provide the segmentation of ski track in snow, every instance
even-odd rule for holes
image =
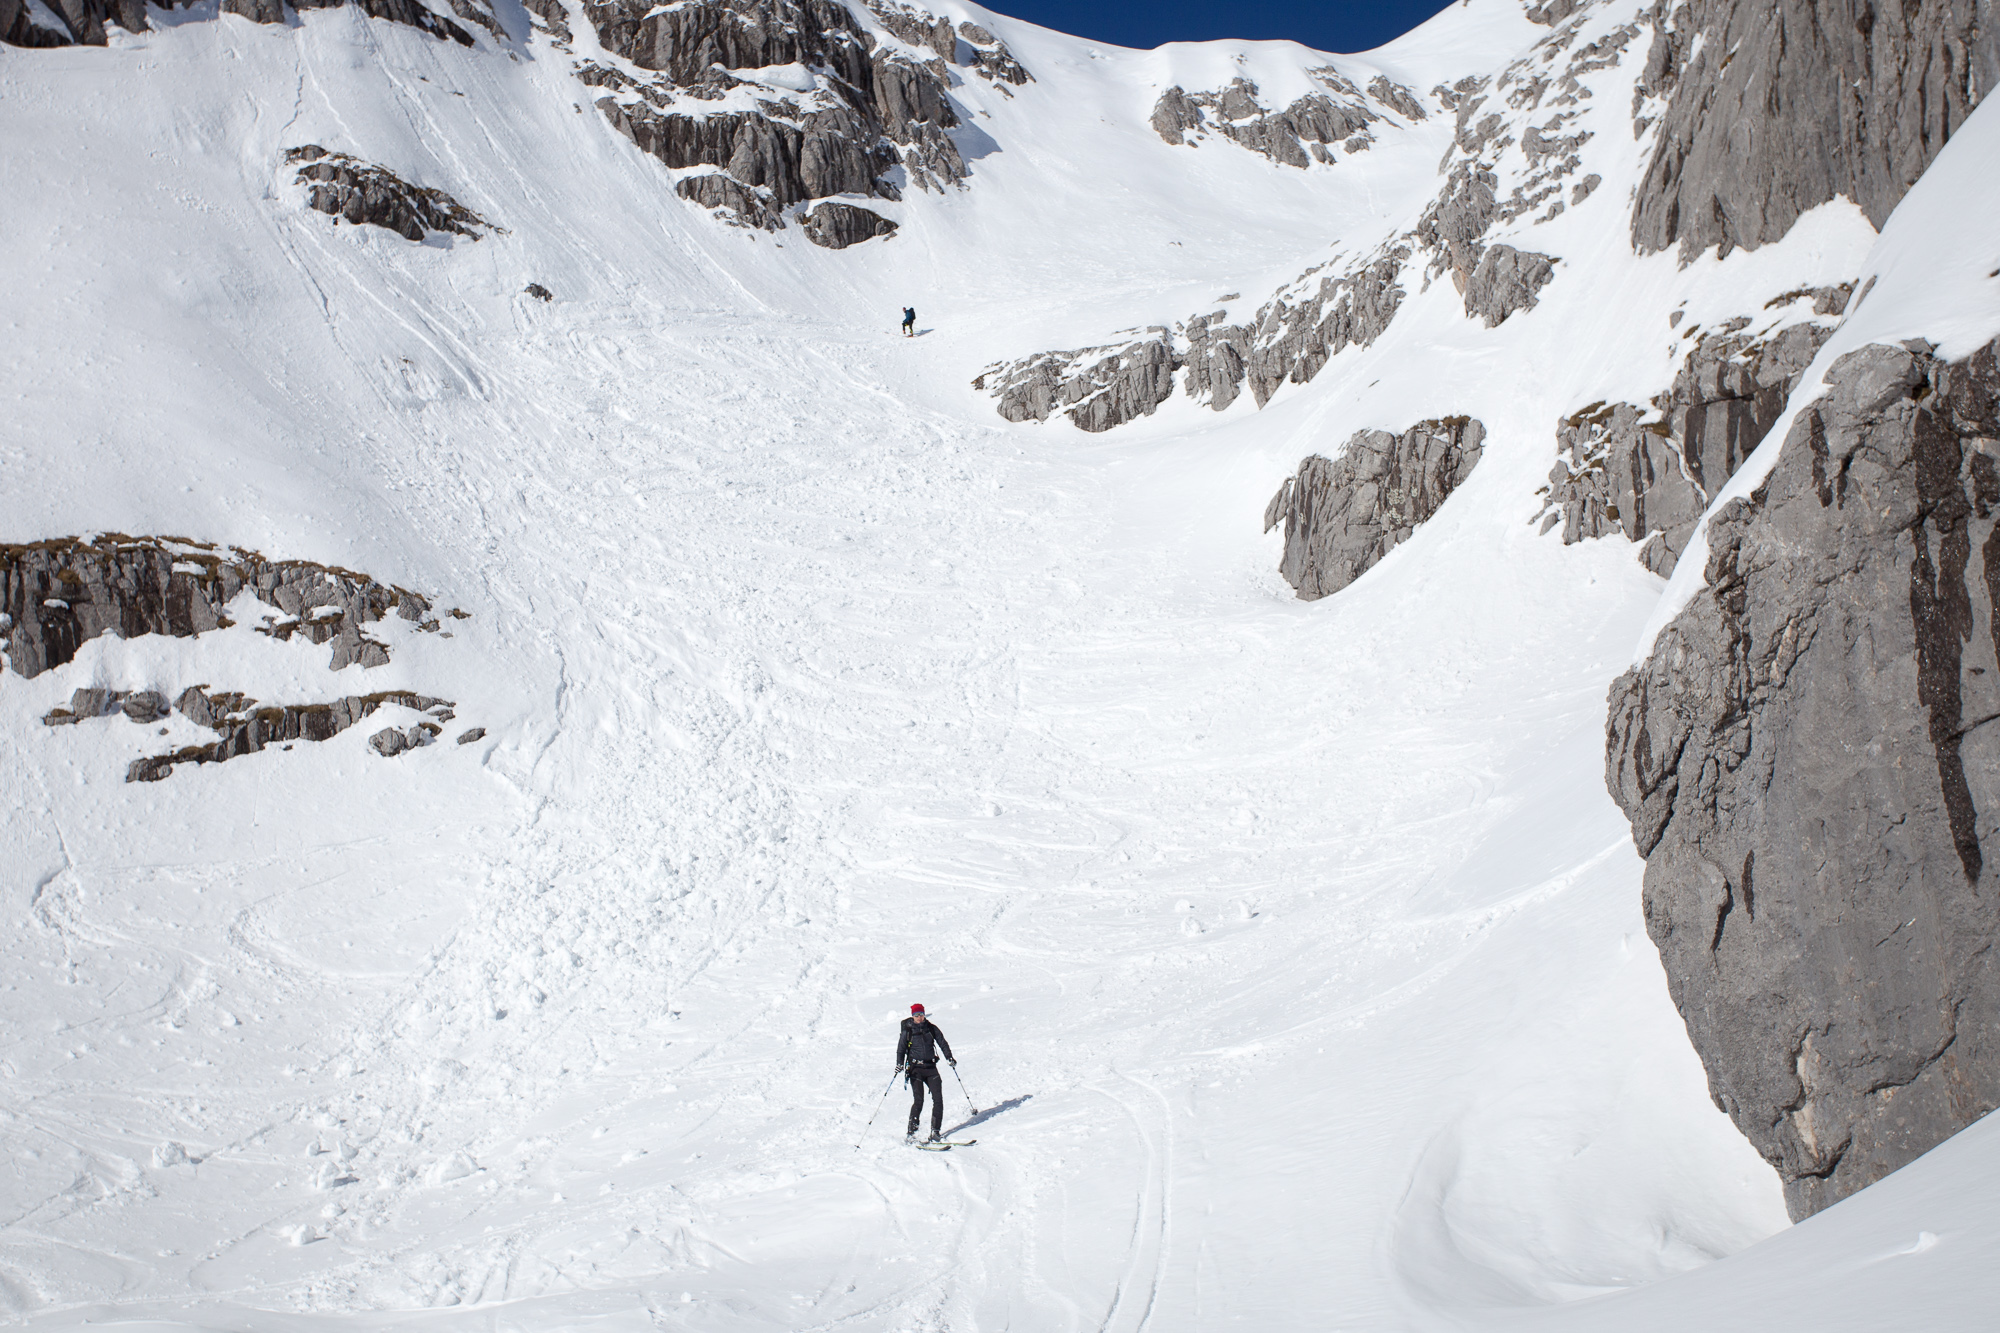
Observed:
[[[442,693],[487,739],[375,759],[359,726],[328,742],[122,784],[146,737],[118,720],[50,730],[37,719],[78,685],[210,681],[278,699],[353,692],[312,650],[233,630],[190,641],[95,641],[66,668],[0,688],[12,935],[4,954],[0,1309],[32,1323],[855,1330],[1562,1327],[1772,1309],[1731,1275],[1891,1250],[1833,1219],[1784,1232],[1772,1177],[1711,1106],[1639,919],[1639,862],[1600,781],[1603,696],[1660,591],[1615,542],[1565,549],[1523,527],[1553,455],[1550,419],[1670,356],[1570,334],[1604,297],[1557,281],[1536,318],[1471,333],[1447,288],[1412,295],[1393,337],[1258,412],[1201,413],[1179,400],[1113,438],[1005,425],[963,383],[991,357],[1190,308],[1271,265],[1290,278],[1342,228],[1433,191],[1438,123],[1412,153],[1350,159],[1355,191],[1204,147],[1193,199],[1164,162],[1140,115],[1098,157],[1022,112],[968,194],[913,207],[896,242],[831,256],[712,225],[574,99],[562,62],[455,51],[343,9],[276,31],[191,21],[107,52],[38,53],[7,98],[29,137],[119,119],[100,180],[31,154],[7,226],[59,281],[19,284],[20,328],[89,328],[83,351],[15,335],[23,384],[0,457],[44,484],[6,499],[10,532],[176,531],[342,561],[470,610],[449,641],[384,625],[396,655],[367,685]],[[1256,525],[1269,492],[1302,452],[1444,411],[1472,411],[1493,431],[1480,470],[1424,533],[1335,600],[1294,602]],[[303,213],[269,162],[296,141],[367,149],[506,221],[507,237],[428,247]],[[1742,294],[1842,276],[1864,242],[1836,208],[1797,247],[1679,270],[1623,258],[1627,305],[1690,289],[1732,314]],[[1220,64],[1221,47],[1111,54],[978,13],[1044,76],[1016,105],[1120,108],[1176,66]],[[899,1014],[923,1000],[952,1039],[980,1115],[947,1078],[947,1128],[980,1144],[933,1155],[901,1146],[902,1087],[883,1096]],[[1100,238],[1086,193],[1035,194],[1047,174],[1118,182],[1130,222]],[[1504,385],[1466,373],[1504,341],[1541,373]],[[1253,187],[1272,202],[1256,230],[1202,212]],[[95,210],[124,171],[148,208]],[[891,332],[911,287],[926,337]],[[532,277],[559,293],[547,308],[514,294]],[[1590,214],[1564,250],[1587,266]],[[1486,5],[1496,43],[1523,25]]]

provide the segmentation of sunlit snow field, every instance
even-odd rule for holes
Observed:
[[[1885,1309],[1952,1327],[1991,1294],[2000,1152],[1983,1126],[1854,1202],[1787,1232],[1776,1178],[1712,1105],[1639,915],[1640,860],[1601,780],[1604,701],[1663,590],[1617,539],[1565,548],[1532,526],[1560,412],[1658,389],[1679,354],[1665,311],[1725,318],[1793,286],[1853,278],[1876,238],[1853,208],[1828,205],[1778,247],[1693,266],[1631,258],[1617,190],[1537,233],[1578,275],[1495,333],[1465,319],[1448,282],[1410,298],[1390,335],[1257,410],[1213,414],[1182,399],[1111,435],[1004,423],[968,383],[988,362],[1261,295],[1336,250],[1365,251],[1420,209],[1451,127],[1438,119],[1328,170],[1283,169],[1228,146],[1170,149],[1144,123],[1159,87],[1251,70],[1272,89],[1316,55],[1271,42],[1120,52],[982,15],[1038,77],[1011,100],[976,82],[956,91],[994,142],[963,194],[907,200],[896,239],[836,253],[710,221],[599,116],[546,47],[465,50],[343,8],[275,29],[189,10],[107,50],[0,51],[2,540],[109,531],[174,534],[350,566],[470,612],[449,637],[397,632],[389,667],[328,672],[324,650],[232,629],[193,640],[95,640],[67,667],[0,685],[1,939],[0,1310],[40,1326],[1050,1330],[1755,1327],[1804,1311],[1817,1327],[1876,1328]],[[1444,413],[1478,416],[1491,432],[1479,470],[1419,536],[1332,600],[1295,601],[1261,511],[1301,455]],[[378,759],[369,730],[126,785],[124,766],[157,738],[122,721],[46,729],[38,719],[81,685],[177,690],[198,682],[290,702],[401,687],[447,697],[485,739]],[[505,235],[420,245],[304,210],[281,154],[309,141],[385,163],[482,211]],[[945,1125],[978,1145],[933,1155],[901,1146],[902,1090],[880,1111],[900,1015],[923,1001],[960,1055]],[[1491,3],[1348,66],[1430,88],[1540,32]],[[1641,149],[1605,134],[1591,169],[1629,179]]]

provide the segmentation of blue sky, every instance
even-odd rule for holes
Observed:
[[[1351,0],[1240,0],[1232,4],[1183,0],[985,0],[992,9],[1064,32],[1126,47],[1149,48],[1171,41],[1196,41],[1223,38],[1290,39],[1318,49],[1347,53],[1371,49],[1409,30],[1445,8],[1449,0],[1379,0],[1378,4]]]

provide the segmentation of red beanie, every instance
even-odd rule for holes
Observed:
[[[910,1012],[913,1014],[920,1014],[925,1013],[925,1007],[920,1003],[912,1004]]]

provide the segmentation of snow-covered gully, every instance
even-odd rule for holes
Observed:
[[[1108,436],[1000,418],[979,369],[1226,307],[1241,321],[1307,269],[1411,235],[1457,132],[1450,109],[1395,110],[1545,39],[1512,0],[1476,0],[1381,53],[1332,58],[1281,42],[1103,49],[966,6],[950,84],[968,188],[861,196],[898,230],[839,249],[713,217],[593,107],[576,62],[638,69],[598,44],[584,7],[500,5],[469,46],[341,7],[262,25],[209,6],[160,11],[104,48],[0,49],[4,345],[14,372],[0,429],[0,542],[102,533],[169,536],[324,562],[423,594],[439,618],[370,623],[388,661],[342,669],[245,593],[229,626],[189,638],[98,636],[46,673],[0,679],[0,878],[11,928],[0,941],[0,1311],[30,1327],[819,1330],[1571,1329],[1973,1327],[1995,1292],[2000,1132],[1983,1123],[1826,1214],[1789,1228],[1777,1178],[1713,1103],[1640,914],[1641,858],[1604,785],[1605,694],[1660,607],[1663,586],[1620,537],[1567,545],[1535,524],[1563,415],[1670,383],[1689,329],[1755,313],[1755,337],[1814,317],[1772,298],[1882,272],[1872,326],[1842,326],[1822,358],[1879,337],[1991,338],[1985,315],[1922,307],[1918,284],[1852,203],[1820,205],[1780,245],[1693,260],[1631,254],[1625,187],[1641,173],[1628,66],[1578,67],[1602,120],[1578,167],[1613,183],[1516,241],[1563,266],[1494,328],[1417,258],[1389,330],[1270,397],[1217,412],[1178,393]],[[1484,424],[1480,461],[1412,538],[1330,599],[1298,601],[1258,520],[1285,475],[1359,431],[1467,416]],[[386,690],[451,701],[437,741],[384,757],[369,733],[437,716],[389,700],[365,724],[128,784],[132,760],[214,738],[184,714],[43,722],[82,688],[179,694],[193,685],[301,706]],[[1148,120],[1165,87],[1218,92],[1246,76],[1275,107],[1338,85],[1376,94],[1373,144],[1290,165],[1221,137],[1174,145]],[[421,240],[314,212],[284,153],[310,143],[447,193],[494,229]],[[904,1148],[900,1085],[866,1136],[912,1001],[948,1032],[978,1112],[946,1081],[950,1153]],[[1570,34],[1579,51],[1636,21],[1634,5],[1604,0]],[[1968,122],[1962,157],[1993,141],[1991,110]],[[1032,81],[979,76],[1003,51]]]

